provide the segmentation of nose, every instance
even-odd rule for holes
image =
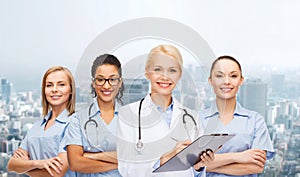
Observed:
[[[52,88],[52,91],[55,92],[57,91],[57,85],[55,83]]]
[[[110,85],[108,80],[107,79],[102,87],[105,88],[110,88],[111,85]]]
[[[228,84],[229,82],[229,76],[225,76],[225,83]]]
[[[165,69],[161,71],[161,76],[165,78],[168,78],[169,74],[167,70]]]

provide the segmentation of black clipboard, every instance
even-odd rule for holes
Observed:
[[[213,134],[209,135],[205,135],[201,136],[198,138],[188,146],[171,158],[166,162],[162,165],[153,171],[155,173],[160,172],[177,171],[186,170],[193,166],[198,160],[199,154],[209,149],[215,152],[222,147],[222,145],[235,136],[234,134]]]

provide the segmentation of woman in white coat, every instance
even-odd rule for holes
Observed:
[[[153,173],[153,171],[180,151],[191,143],[192,140],[199,136],[199,126],[197,115],[192,111],[182,105],[172,96],[172,92],[175,88],[182,75],[183,64],[181,55],[176,47],[169,45],[160,45],[150,50],[145,67],[145,75],[151,84],[151,93],[140,101],[132,103],[121,108],[119,113],[117,150],[118,156],[118,168],[122,176],[171,176],[199,176],[203,174],[202,167],[213,160],[214,157],[212,152],[205,153],[199,157],[199,162],[192,167],[186,170],[169,172]]]

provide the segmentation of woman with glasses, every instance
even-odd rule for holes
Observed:
[[[70,120],[74,119],[73,115],[75,107],[75,83],[71,72],[66,68],[59,66],[54,66],[47,70],[43,77],[42,84],[42,103],[44,119],[35,122],[32,128],[28,131],[19,148],[14,153],[7,164],[8,171],[13,171],[19,173],[24,173],[30,176],[34,176],[38,177],[43,176],[45,177],[50,176],[61,177],[63,176],[68,177],[75,176],[74,172],[71,172],[68,168],[67,154],[62,145],[62,141],[66,128],[69,124]]]
[[[214,158],[212,152],[204,153],[201,157],[202,161],[197,163],[191,168],[181,171],[176,171],[155,173],[151,172],[157,168],[187,146],[199,136],[198,118],[195,112],[183,106],[172,94],[176,86],[182,75],[183,63],[181,55],[177,48],[171,45],[159,45],[152,49],[148,55],[145,67],[145,76],[150,81],[151,87],[151,92],[146,97],[139,101],[132,103],[121,108],[119,113],[118,136],[117,153],[118,151],[119,170],[122,176],[126,177],[130,176],[134,177],[137,176],[141,177],[156,176],[199,176],[202,174],[198,170]]]
[[[258,176],[257,173],[261,173],[264,169],[266,159],[270,159],[274,155],[274,151],[273,147],[264,118],[256,112],[254,111],[243,108],[237,101],[237,95],[239,88],[242,84],[244,79],[240,63],[234,58],[230,56],[219,56],[212,64],[208,80],[214,91],[216,98],[211,107],[203,111],[200,111],[200,116],[204,125],[206,134],[215,133],[223,133],[236,134],[236,136],[227,142],[215,155],[214,163],[207,166],[207,176],[212,177],[222,177],[235,176],[254,177]]]
[[[118,108],[119,102],[120,104],[123,90],[121,64],[115,56],[109,54],[105,54],[96,58],[93,63],[91,70],[92,82],[91,87],[93,96],[95,97],[93,101],[88,108],[76,112],[76,117],[71,121],[66,133],[65,140],[64,138],[71,170],[76,172],[77,176],[98,176],[105,176],[116,177],[120,175],[117,169],[118,164],[116,154],[116,133]]]

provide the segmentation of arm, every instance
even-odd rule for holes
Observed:
[[[242,175],[253,174],[262,173],[264,169],[263,167],[256,165],[252,163],[243,163],[245,164],[238,163],[234,163],[232,164],[226,165],[219,168],[214,168],[216,169],[209,170],[209,172],[221,173],[229,175]]]
[[[253,173],[259,173],[264,169],[264,165],[266,160],[266,152],[258,149],[251,149],[241,152],[233,153],[217,154],[216,153],[214,163],[210,163],[207,167],[207,171],[210,172],[217,172],[234,175],[243,175]],[[238,166],[239,168],[235,167]]]
[[[94,152],[96,153],[90,152],[84,152],[83,156],[90,159],[103,161],[117,164],[118,163],[117,158],[117,153],[116,151],[112,151],[110,152]]]
[[[89,159],[91,158],[84,157],[84,151],[82,146],[76,145],[68,145],[67,148],[67,152],[70,168],[72,171],[76,171],[82,173],[93,173],[104,172],[117,169],[118,165],[119,164],[107,162],[99,160]]]
[[[53,169],[56,173],[60,173],[62,169],[62,167],[63,161],[58,157],[54,157],[49,159],[39,160],[30,160],[30,158],[28,152],[23,149],[19,148],[10,159],[7,166],[8,171],[13,171],[19,173],[26,173],[32,170],[39,169],[45,169],[52,177],[53,175],[52,171]]]
[[[55,170],[51,169],[52,173],[54,177],[63,177],[67,171],[69,166],[68,167],[67,154],[66,152],[62,152],[64,153],[59,153],[58,156],[62,161],[63,162],[61,168],[61,170],[58,174]],[[43,169],[33,169],[35,170],[31,170],[27,172],[26,173],[26,174],[32,177],[39,177],[41,176],[45,177],[49,177],[53,176],[49,174],[47,170]]]

